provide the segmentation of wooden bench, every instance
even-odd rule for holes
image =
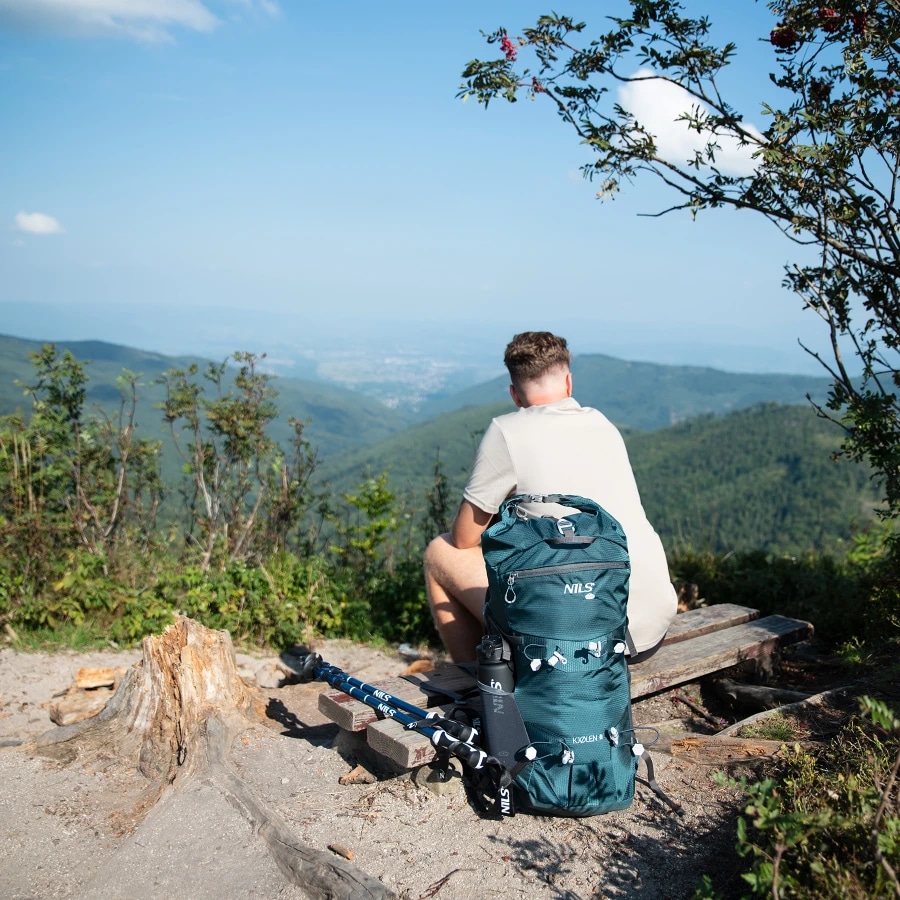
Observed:
[[[760,618],[757,610],[730,604],[719,604],[682,613],[676,617],[660,649],[648,659],[631,667],[631,699],[638,699],[750,660],[765,660],[779,648],[809,638],[813,631],[811,623],[776,615]],[[401,768],[408,769],[424,765],[434,758],[434,749],[426,736],[405,729],[391,718],[384,718],[372,708],[338,690],[327,690],[319,695],[318,710],[348,732],[366,731],[367,745]],[[445,667],[415,676],[398,677],[378,681],[375,687],[422,708],[437,707],[449,701],[437,691],[463,692],[476,686],[474,678],[458,667]]]

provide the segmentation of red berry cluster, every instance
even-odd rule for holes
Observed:
[[[507,61],[514,62],[517,56],[517,45],[510,39],[508,35],[503,35],[501,42],[501,48],[506,56]]]
[[[839,30],[841,26],[841,13],[832,8],[825,8],[823,7],[818,9],[818,17],[822,23],[822,29],[828,33],[833,33]],[[865,31],[869,16],[866,12],[855,12],[849,16],[854,32],[859,35]]]
[[[818,17],[822,23],[822,29],[827,33],[832,33],[837,31],[841,26],[841,19],[840,14],[834,8],[818,8]]]
[[[799,41],[799,36],[793,27],[780,23],[770,32],[770,41],[772,45],[779,49],[788,50],[796,46]]]

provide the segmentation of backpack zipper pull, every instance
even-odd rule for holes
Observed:
[[[511,572],[507,578],[507,588],[503,598],[507,604],[511,604],[515,602],[516,596],[514,589],[514,582],[519,572]]]

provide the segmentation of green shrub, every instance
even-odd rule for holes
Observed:
[[[738,828],[738,852],[750,860],[751,868],[744,876],[754,896],[763,897],[863,900],[897,896],[896,872],[900,869],[900,811],[898,807],[897,767],[900,762],[900,735],[897,721],[882,704],[864,700],[871,718],[854,721],[824,748],[816,752],[795,746],[776,772],[762,781],[748,787],[748,802]]]
[[[335,635],[343,632],[346,618],[346,603],[335,590],[324,560],[317,556],[302,558],[284,552],[254,566],[238,561],[232,562],[222,571],[205,571],[199,566],[185,567],[160,579],[153,593],[186,615],[212,628],[228,630],[237,643],[273,647],[282,647],[309,641],[316,634]]]
[[[701,597],[711,604],[728,602],[757,609],[764,614],[783,614],[812,622],[820,639],[829,644],[842,644],[852,637],[884,636],[885,616],[893,606],[886,598],[876,602],[882,562],[868,561],[864,564],[837,560],[830,556],[813,554],[797,557],[770,556],[760,551],[729,554],[699,553],[688,551],[673,557],[670,564],[674,579],[697,583]]]
[[[408,558],[397,563],[392,572],[381,571],[369,584],[368,593],[374,630],[384,639],[395,642],[423,643],[433,645],[440,643],[430,612],[426,597],[422,561],[418,558]]]

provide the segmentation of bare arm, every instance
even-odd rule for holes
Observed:
[[[463,500],[451,527],[450,542],[458,549],[468,549],[476,547],[480,544],[481,535],[491,522],[493,515],[475,506],[467,500]]]

